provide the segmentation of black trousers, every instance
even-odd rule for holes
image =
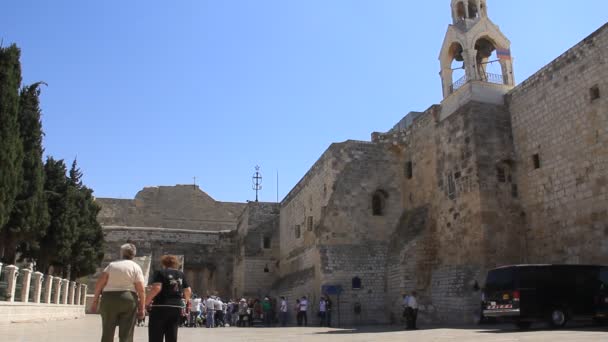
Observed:
[[[298,311],[297,314],[297,318],[298,326],[302,326],[302,324],[305,326],[307,326],[307,312],[305,311]]]
[[[155,307],[153,306],[150,314],[148,330],[149,338],[149,342],[172,342],[177,342],[178,327],[181,319],[181,309],[174,307]]]

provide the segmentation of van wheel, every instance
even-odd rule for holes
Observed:
[[[530,328],[532,324],[532,322],[520,321],[518,322],[516,322],[516,326],[520,329],[522,330],[526,330]]]
[[[556,308],[556,309],[552,310],[550,316],[549,322],[552,328],[559,328],[564,327],[567,321],[567,316],[565,310]]]

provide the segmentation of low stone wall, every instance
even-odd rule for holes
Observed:
[[[37,322],[42,322],[56,320],[72,319],[83,318],[85,315],[85,310],[83,305],[42,304],[15,302],[6,302],[0,301],[0,326],[14,323]]]

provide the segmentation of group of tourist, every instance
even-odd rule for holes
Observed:
[[[179,326],[194,327],[204,327],[211,328],[215,327],[234,326],[240,327],[251,326],[256,322],[268,327],[277,324],[283,326],[287,325],[289,317],[288,303],[285,297],[281,296],[278,302],[274,297],[267,296],[262,299],[256,298],[235,300],[237,299],[223,300],[218,295],[206,296],[200,299],[196,294],[191,297],[189,304],[182,300],[182,314],[184,318]],[[320,326],[331,326],[331,316],[332,302],[329,296],[322,296],[319,302],[318,318]],[[308,322],[308,298],[304,296],[295,301],[294,312],[298,326],[306,326]]]
[[[94,297],[91,309],[93,313],[99,310],[102,320],[102,342],[114,341],[115,328],[119,326],[119,342],[132,342],[136,320],[140,326],[149,312],[148,333],[150,342],[177,342],[178,326],[196,327],[251,326],[257,321],[268,327],[278,323],[282,326],[287,325],[290,310],[287,299],[283,296],[278,300],[269,296],[263,298],[222,300],[217,294],[200,297],[192,292],[183,272],[178,270],[179,266],[177,256],[165,255],[161,258],[162,269],[153,273],[148,287],[144,286],[144,275],[139,265],[132,260],[136,254],[136,247],[129,243],[121,246],[121,260],[112,262],[104,269],[96,284]],[[407,329],[415,329],[418,310],[416,292],[403,296],[403,314],[407,323]],[[317,316],[319,326],[331,327],[332,301],[328,295],[324,295],[319,299]],[[296,299],[292,309],[298,326],[307,326],[309,320],[308,313],[310,305],[307,296]]]

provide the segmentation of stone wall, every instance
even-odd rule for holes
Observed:
[[[608,24],[604,26],[518,86],[508,96],[509,109],[511,113],[517,170],[516,175],[526,226],[524,237],[527,243],[525,250],[526,262],[577,263],[608,263]],[[594,86],[599,93],[599,98],[592,99]],[[534,164],[534,155],[538,156],[538,169]]]
[[[234,242],[235,232],[231,231],[221,232],[205,232],[194,230],[124,227],[103,227],[106,241],[106,251],[105,262],[119,258],[120,246],[128,241],[134,243],[138,249],[138,255],[150,255],[152,259],[151,272],[160,268],[160,257],[165,254],[183,255],[184,261],[184,272],[194,292],[203,295],[209,292],[218,291],[221,295],[228,296],[232,293],[233,275],[233,267],[235,252],[235,246]]]
[[[98,217],[101,224],[107,226],[155,227],[211,231],[234,230],[239,216],[244,208],[245,203],[217,202],[197,186],[191,185],[177,185],[173,186],[147,187],[140,191],[133,200],[101,198],[96,199],[97,203],[101,205],[102,209]]]
[[[509,116],[504,106],[469,102],[444,120],[439,120],[440,106],[433,106],[416,118],[408,128],[383,134],[375,133],[372,137],[374,142],[398,149],[401,155],[402,165],[408,165],[404,173],[399,174],[404,209],[390,238],[388,248],[385,305],[391,309],[387,320],[396,323],[402,321],[400,299],[405,292],[417,291],[421,306],[420,321],[460,323],[472,323],[475,311],[479,311],[479,292],[473,290],[475,282],[483,284],[485,271],[501,263],[517,262],[519,250],[520,211],[516,199],[512,197],[512,179],[509,168],[512,163]],[[505,175],[497,177],[499,167]]]
[[[236,249],[237,253],[234,266],[235,279],[233,287],[233,296],[238,297],[255,297],[260,298],[268,294],[278,276],[279,234],[279,203],[250,202],[239,219],[237,228]]]

